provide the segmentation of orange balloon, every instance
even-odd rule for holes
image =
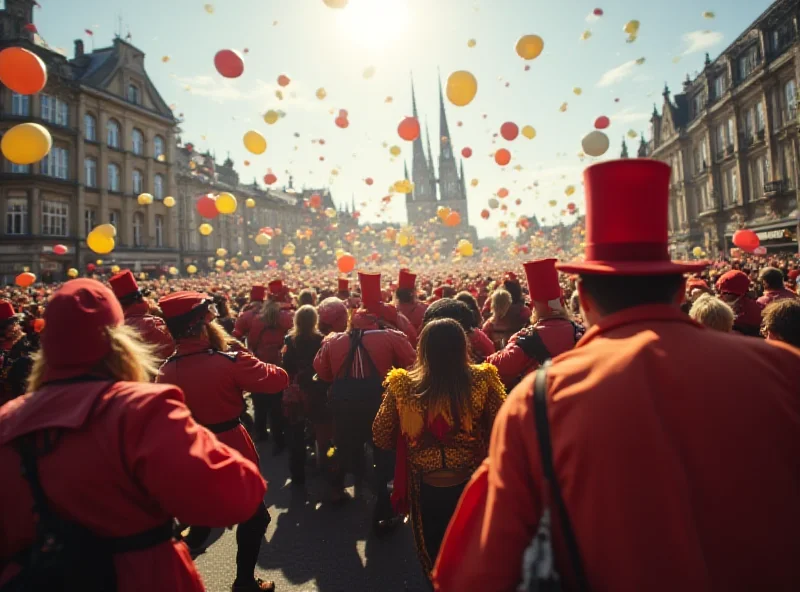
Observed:
[[[37,55],[26,49],[19,47],[10,47],[0,52],[0,80],[5,85],[18,94],[27,95],[38,93],[43,89],[47,81],[47,72],[45,64]]]
[[[349,126],[349,122],[347,118],[348,117],[343,117],[341,116],[336,118],[335,123],[339,128],[345,129]]]
[[[497,164],[501,166],[505,166],[508,165],[511,159],[511,153],[506,149],[502,148],[497,150],[494,157]]]
[[[365,183],[369,186],[373,185],[374,181],[371,177],[369,177],[365,179]]]
[[[318,208],[322,205],[322,201],[320,195],[315,193],[310,197],[309,202],[309,206],[313,208]]]
[[[505,188],[500,188],[497,193],[498,197],[503,198],[507,197],[509,195],[509,191]]]
[[[337,261],[337,267],[341,273],[350,273],[354,269],[356,264],[356,260],[354,256],[348,253],[344,253]]]
[[[36,333],[41,333],[45,326],[45,322],[43,318],[38,318],[34,320],[33,324],[33,328]]]
[[[24,272],[15,277],[15,281],[16,285],[24,288],[32,285],[36,280],[36,276],[32,273],[28,272]]]
[[[285,87],[289,85],[291,81],[289,77],[284,74],[282,74],[277,78],[278,83],[281,87]]]
[[[444,220],[444,224],[449,227],[454,227],[459,225],[461,221],[460,214],[456,211],[451,211]]]
[[[415,117],[405,117],[398,126],[398,134],[403,140],[412,141],[419,137],[420,133],[420,125],[418,119]]]

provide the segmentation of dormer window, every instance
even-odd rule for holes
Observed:
[[[127,100],[132,103],[137,105],[141,103],[141,95],[139,87],[134,84],[129,84],[128,89],[127,96]]]

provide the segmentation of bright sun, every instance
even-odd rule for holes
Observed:
[[[409,9],[407,0],[351,0],[342,12],[341,17],[341,24],[348,37],[354,42],[367,48],[374,49],[397,40],[406,31],[409,20]]]

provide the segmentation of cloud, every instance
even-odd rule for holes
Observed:
[[[646,112],[636,112],[633,108],[629,107],[611,115],[610,116],[612,123],[634,123],[642,121],[649,121],[651,114]]]
[[[686,48],[681,55],[685,56],[691,54],[705,51],[722,42],[724,35],[720,32],[706,30],[689,32],[683,35],[682,40]]]
[[[604,73],[596,85],[599,87],[607,87],[622,81],[633,74],[637,66],[637,60],[631,60],[623,64]]]
[[[325,110],[325,106],[318,100],[305,98],[302,86],[293,81],[291,89],[281,89],[284,95],[284,100],[279,100],[276,95],[276,91],[280,89],[279,85],[256,79],[251,85],[237,80],[221,79],[207,75],[200,75],[189,77],[175,77],[181,86],[193,95],[206,97],[216,103],[245,102],[257,104],[260,111],[269,108],[288,110],[289,109],[309,111],[320,111]]]

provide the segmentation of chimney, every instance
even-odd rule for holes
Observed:
[[[84,44],[82,40],[78,39],[74,41],[74,51],[76,60],[84,55]]]

